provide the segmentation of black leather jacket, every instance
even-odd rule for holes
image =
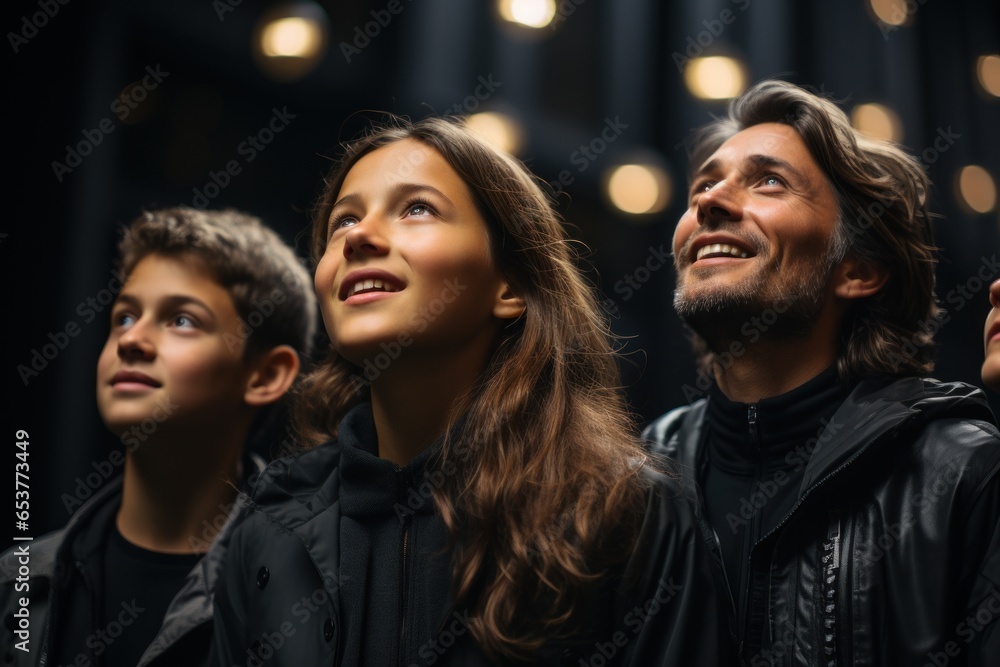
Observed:
[[[1000,436],[982,392],[966,384],[911,378],[860,382],[830,421],[841,426],[827,437],[818,438],[799,453],[804,470],[797,501],[783,520],[751,548],[746,635],[738,639],[744,665],[901,666],[1000,666]],[[643,433],[656,450],[679,461],[699,480],[704,464],[704,422],[707,398],[659,417]],[[714,554],[721,561],[717,539],[709,541]]]

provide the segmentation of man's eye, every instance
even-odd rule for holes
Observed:
[[[784,184],[781,178],[773,175],[769,175],[764,177],[763,184],[771,186],[780,186]]]

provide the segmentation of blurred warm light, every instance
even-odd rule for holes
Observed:
[[[889,25],[900,26],[906,23],[909,13],[907,6],[907,0],[870,0],[870,6],[876,17],[884,23]],[[914,3],[914,7],[916,7],[914,0],[908,0]]]
[[[532,28],[543,28],[551,23],[556,13],[556,0],[498,0],[498,10],[501,17],[506,21]]]
[[[624,164],[613,169],[608,178],[606,186],[607,196],[615,207],[624,212],[632,214],[646,214],[662,211],[669,203],[672,191],[669,175],[659,166],[648,164]]]
[[[507,115],[499,112],[482,112],[467,116],[465,123],[472,130],[500,149],[511,154],[516,154],[520,148],[523,134],[519,125],[514,119]]]
[[[322,44],[322,29],[316,22],[300,17],[289,17],[271,21],[264,26],[260,39],[261,49],[264,55],[271,57],[282,57],[311,58],[316,56]]]
[[[975,213],[988,213],[996,206],[997,198],[996,186],[992,177],[988,171],[979,165],[968,165],[960,171],[958,181],[958,195],[961,202]]]
[[[851,114],[851,120],[853,127],[863,134],[876,139],[898,142],[902,141],[902,124],[898,115],[890,108],[880,104],[871,103],[855,106]]]
[[[990,54],[979,57],[977,63],[977,75],[979,83],[986,92],[993,96],[1000,97],[1000,55],[994,54]]]
[[[744,66],[739,61],[732,58],[720,56],[692,58],[685,68],[684,76],[687,87],[694,96],[704,99],[726,99],[735,97],[744,91],[747,79]]]
[[[257,23],[254,40],[254,55],[259,66],[269,77],[283,81],[291,81],[303,77],[317,65],[323,56],[327,42],[328,20],[325,11],[313,1],[303,1],[279,6],[263,15]]]

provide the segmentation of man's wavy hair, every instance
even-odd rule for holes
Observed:
[[[635,544],[648,482],[641,470],[646,457],[625,407],[608,326],[592,290],[575,264],[576,254],[549,199],[523,164],[492,146],[464,126],[436,117],[413,123],[393,117],[346,146],[342,159],[333,167],[315,211],[312,247],[316,262],[325,253],[330,212],[347,174],[359,159],[377,149],[402,140],[414,140],[437,151],[465,182],[487,227],[492,255],[503,276],[527,305],[523,315],[500,331],[491,357],[472,391],[457,400],[451,414],[464,415],[459,428],[450,428],[427,470],[454,470],[432,494],[449,532],[452,551],[452,592],[455,606],[471,608],[471,633],[488,656],[499,662],[530,658],[547,640],[579,632],[579,618],[595,583],[612,563],[625,560]],[[370,389],[357,380],[360,370],[332,350],[300,386],[295,407],[296,430],[307,443],[316,444],[335,436],[339,421],[352,406],[370,399]]]
[[[933,371],[936,348],[933,335],[942,312],[935,297],[935,251],[928,207],[930,182],[921,164],[895,144],[865,137],[853,128],[846,114],[830,101],[790,83],[772,80],[758,83],[730,103],[728,115],[696,131],[690,152],[690,167],[692,174],[731,136],[754,125],[773,122],[788,125],[797,132],[833,186],[837,198],[839,218],[833,240],[832,257],[837,261],[848,255],[888,270],[888,281],[877,294],[855,302],[843,320],[837,364],[841,379],[847,384],[866,377],[920,375]]]

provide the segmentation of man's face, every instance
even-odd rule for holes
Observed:
[[[795,129],[783,124],[765,123],[743,130],[726,141],[694,174],[688,207],[676,228],[673,245],[677,275],[675,306],[679,315],[714,348],[722,340],[733,339],[752,319],[771,309],[779,315],[770,332],[776,335],[804,335],[827,299],[831,268],[830,247],[838,217],[835,192]]]

